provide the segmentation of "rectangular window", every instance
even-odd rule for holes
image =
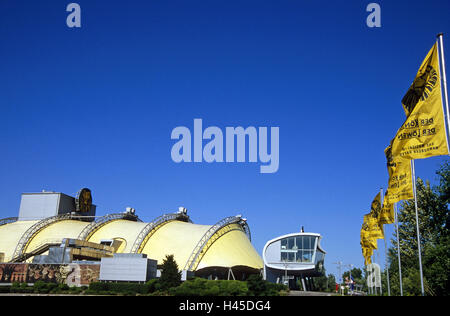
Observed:
[[[290,237],[289,239],[288,237],[288,249],[293,249],[294,247],[295,239],[294,237]]]
[[[296,254],[296,262],[302,262],[302,250],[298,250]]]
[[[288,261],[290,262],[294,262],[295,260],[295,253],[293,252],[289,252],[288,255]]]
[[[312,261],[312,257],[313,251],[309,250],[305,250],[304,249],[302,258],[303,262],[310,262]]]
[[[296,237],[296,245],[298,249],[303,249],[303,238],[299,236],[300,237]]]
[[[309,236],[305,236],[304,244],[304,248],[302,249],[311,249],[310,246],[310,241],[311,237]]]

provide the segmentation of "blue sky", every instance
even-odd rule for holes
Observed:
[[[17,215],[22,192],[49,190],[73,194],[83,187],[91,188],[99,216],[133,206],[142,220],[149,221],[163,213],[185,206],[195,224],[213,224],[226,216],[242,214],[248,219],[255,247],[260,253],[265,243],[278,235],[304,230],[323,234],[322,246],[327,252],[325,267],[328,273],[336,273],[334,262],[339,260],[360,267],[364,266],[358,239],[363,215],[369,211],[372,199],[387,182],[384,150],[405,118],[401,101],[438,32],[450,33],[450,3],[446,1],[377,1],[381,7],[381,28],[368,28],[366,6],[372,1],[249,1],[195,1],[154,0],[146,1],[76,1],[81,7],[82,28],[68,28],[66,22],[68,1],[35,1],[3,0],[0,4],[0,147],[0,218]],[[202,118],[204,127],[251,126],[280,127],[280,165],[277,174],[260,174],[259,163],[174,163],[171,158],[171,131],[178,126],[193,128],[194,118]],[[434,182],[436,169],[447,157],[435,157],[416,162],[416,175]],[[386,232],[394,231],[391,224]],[[444,39],[449,47],[448,35]]]

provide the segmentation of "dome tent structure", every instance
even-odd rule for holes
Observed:
[[[73,239],[112,247],[116,253],[141,253],[161,264],[166,255],[173,255],[181,270],[195,271],[195,275],[205,275],[221,278],[231,270],[233,275],[240,274],[259,273],[263,267],[263,261],[251,243],[250,229],[245,218],[240,215],[227,217],[212,225],[194,224],[190,219],[185,208],[181,208],[176,212],[162,215],[147,223],[141,221],[133,209],[127,208],[127,212],[110,214],[97,217],[91,213],[87,216],[73,208],[73,210],[62,210],[48,201],[51,194],[60,196],[53,200],[62,200],[62,193],[42,192],[26,196],[22,195],[21,208],[18,218],[11,218],[0,220],[0,254],[3,253],[3,262],[31,262],[34,256],[46,253],[48,246],[60,244],[64,239]],[[20,215],[33,214],[33,210],[42,209],[43,205],[52,211],[45,210],[40,217],[31,219]],[[42,204],[42,198],[48,199]]]

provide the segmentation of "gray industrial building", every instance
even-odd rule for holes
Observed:
[[[43,219],[55,216],[71,213],[76,211],[76,198],[59,192],[42,191],[37,193],[22,193],[21,198],[18,221],[23,221]],[[93,220],[96,212],[96,206],[91,204],[90,211],[82,214],[84,219],[85,220]]]
[[[153,278],[156,278],[157,272],[157,261],[149,258],[144,254],[119,253],[115,253],[113,257],[105,257],[101,258],[100,269],[100,275],[99,280],[104,281],[145,282]]]

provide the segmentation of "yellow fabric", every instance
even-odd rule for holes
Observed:
[[[389,203],[388,199],[385,197],[389,194],[387,190],[383,203],[380,214],[378,218],[378,221],[380,225],[387,224],[391,224],[395,222],[394,213],[394,204]]]
[[[232,230],[222,236],[214,242],[205,254],[197,268],[197,270],[207,267],[229,267],[229,268],[240,265],[244,265],[258,269],[263,269],[263,262],[259,255],[251,244],[244,232],[237,230]],[[226,253],[226,256],[222,255]]]
[[[49,225],[37,233],[34,238],[32,238],[27,246],[24,250],[24,252],[29,252],[42,245],[46,243],[53,242],[61,242],[65,238],[76,238],[81,231],[89,223],[80,221],[72,220],[62,220]]]
[[[179,269],[183,269],[190,255],[199,241],[212,225],[200,225],[178,221],[172,221],[162,226],[150,237],[142,252],[147,254],[148,258],[155,259],[161,264],[166,255],[173,254],[176,261],[179,265]],[[262,260],[244,233],[238,230],[233,230],[226,233],[213,242],[208,250],[202,258],[196,270],[212,266],[224,267],[243,266],[258,269],[263,267]],[[107,240],[116,239],[123,241],[118,252],[130,252],[134,242],[142,229],[147,223],[129,221],[125,220],[115,220],[104,225],[91,236],[89,241],[98,243],[103,239]],[[77,238],[82,229],[90,223],[74,220],[64,220],[52,224],[39,231],[30,242],[27,248],[27,252],[48,241],[62,240],[64,238]],[[10,260],[17,244],[24,232],[38,221],[21,221],[0,226],[0,252],[5,253],[5,262]]]
[[[375,197],[371,205],[371,209],[370,213],[365,215],[364,218],[364,223],[366,223],[367,224],[370,237],[378,239],[379,238],[383,239],[384,238],[384,234],[383,227],[379,222],[380,214],[382,213],[381,202],[381,192],[379,192]]]
[[[402,103],[407,117],[405,122],[398,131],[392,143],[392,153],[393,157],[401,157],[405,159],[419,159],[434,156],[448,154],[441,93],[437,42],[428,53],[421,65],[415,79],[403,99]]]
[[[160,265],[167,254],[168,255],[173,254],[175,260],[179,266],[179,270],[183,269],[191,253],[201,238],[211,226],[207,225],[199,225],[177,221],[173,221],[164,225],[154,233],[145,246],[142,252],[148,255],[148,257],[157,260]]]
[[[389,176],[387,193],[384,200],[386,203],[391,204],[398,202],[401,200],[405,200],[414,198],[413,191],[413,186],[411,168],[411,164],[409,160],[404,159],[400,157],[393,157],[391,150],[391,145],[385,149],[385,153],[387,161],[387,167]]]
[[[363,225],[363,227],[360,234],[361,236],[361,245],[364,249],[365,248],[377,249],[377,239],[370,236],[370,234],[367,228]]]
[[[4,253],[5,255],[4,261],[7,262],[12,259],[12,256],[17,245],[24,232],[33,225],[39,221],[19,221],[0,226],[0,252]]]
[[[120,219],[109,222],[100,228],[91,235],[88,241],[99,243],[103,240],[120,239],[122,243],[117,252],[123,252],[125,253],[130,252],[134,242],[142,229],[147,223],[131,221],[127,220]]]
[[[371,204],[371,209],[370,214],[377,220],[381,210],[381,192],[379,192],[375,197]]]
[[[373,254],[373,249],[371,248],[366,248],[364,247],[362,248],[363,256],[365,259],[365,265],[371,264],[371,257]]]

